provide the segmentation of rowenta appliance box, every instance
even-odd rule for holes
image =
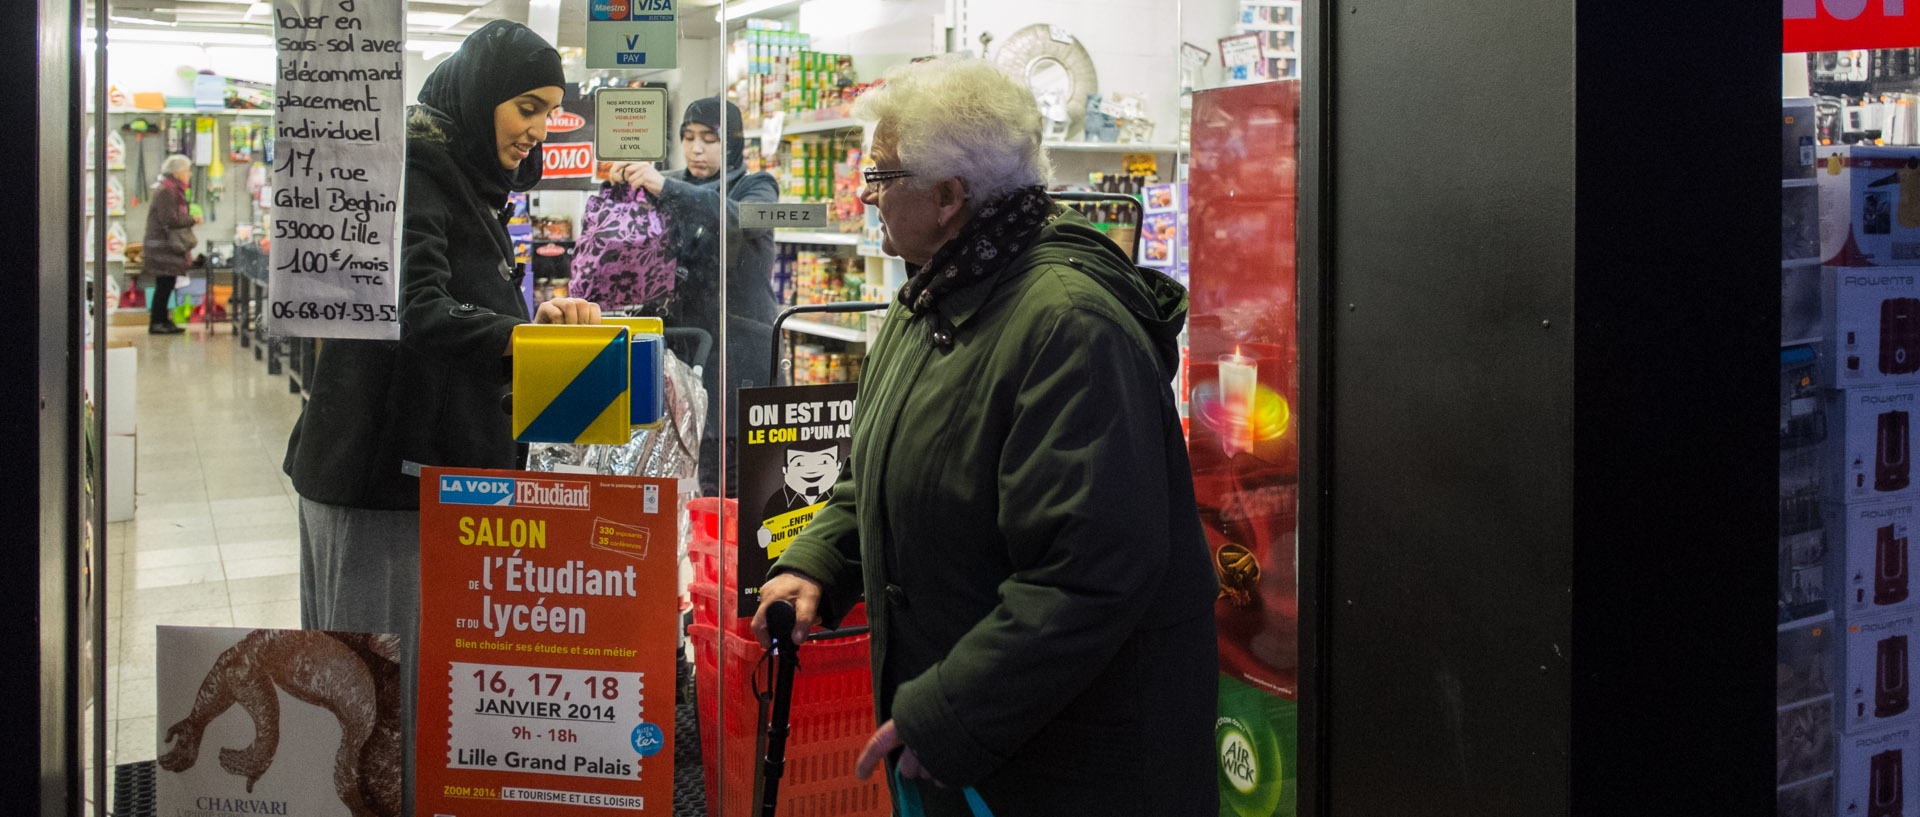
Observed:
[[[1920,766],[1920,723],[1843,736],[1839,740],[1836,769],[1839,808],[1838,814],[1859,817],[1920,817]]]
[[[1829,382],[1840,388],[1874,385],[1920,383],[1920,268],[1866,268],[1824,267],[1822,271],[1822,309],[1824,328],[1832,329],[1821,335],[1822,364]]]
[[[1920,500],[1827,505],[1832,518],[1826,530],[1844,542],[1838,558],[1828,559],[1833,571],[1828,583],[1829,588],[1839,588],[1838,609],[1847,620],[1911,610],[1920,610],[1920,587],[1914,586],[1915,548],[1920,545]]]
[[[1895,723],[1920,722],[1920,710],[1915,710],[1910,681],[1916,666],[1920,665],[1920,615],[1909,612],[1859,618],[1845,623],[1844,687],[1842,693],[1840,722],[1843,733],[1854,735],[1889,727]]]
[[[1830,146],[1818,148],[1815,170],[1818,181],[1821,259],[1829,265],[1856,267],[1887,267],[1920,266],[1920,147]]]
[[[1909,501],[1920,496],[1920,487],[1911,465],[1914,423],[1920,416],[1920,385],[1844,389],[1828,392],[1828,422],[1838,425],[1829,429],[1831,483],[1827,493],[1847,504],[1894,500]]]

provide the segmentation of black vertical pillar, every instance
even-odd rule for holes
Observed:
[[[1319,596],[1326,615],[1328,800],[1333,815],[1543,815],[1567,812],[1573,562],[1575,118],[1572,3],[1465,0],[1443,4],[1345,0],[1327,10],[1332,44],[1330,129],[1329,366],[1324,389],[1332,436],[1324,448],[1329,504],[1324,533],[1327,585]]]
[[[8,670],[0,676],[0,729],[16,761],[0,765],[0,798],[9,814],[79,815],[83,802],[79,645],[78,476],[82,470],[78,394],[81,294],[77,207],[79,119],[76,91],[80,80],[74,25],[80,4],[71,0],[35,0],[0,17],[0,77],[0,109],[15,113],[7,185],[0,197],[0,223],[7,230],[8,314],[0,330],[0,464],[9,474],[0,493],[0,514],[9,535],[9,569],[0,572],[0,644],[8,645]]]
[[[1780,193],[1777,177],[1781,85],[1780,12],[1774,5],[1726,0],[1684,4],[1630,0],[1577,4],[1577,61],[1574,498],[1574,802],[1581,813],[1773,814],[1776,612],[1777,608]],[[1668,782],[1658,786],[1621,785],[1634,780]]]
[[[1326,164],[1302,234],[1318,236],[1319,307],[1320,506],[1309,517],[1320,549],[1307,575],[1317,607],[1315,782],[1320,813],[1336,815],[1761,814],[1771,807],[1775,446],[1777,183],[1770,160],[1778,95],[1778,11],[1731,0],[1687,4],[1550,2],[1327,0],[1314,6],[1327,55],[1314,82],[1325,96],[1324,125],[1305,138]]]

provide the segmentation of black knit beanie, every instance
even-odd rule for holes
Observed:
[[[450,117],[456,126],[451,153],[488,189],[498,186],[517,191],[529,189],[540,180],[544,164],[543,147],[538,147],[512,172],[500,166],[494,123],[494,108],[528,91],[549,86],[565,87],[561,58],[552,46],[526,26],[507,20],[494,20],[471,34],[456,52],[435,67],[422,86],[418,100]]]

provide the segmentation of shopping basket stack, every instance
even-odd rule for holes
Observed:
[[[751,817],[758,813],[765,729],[764,716],[772,687],[772,664],[751,633],[748,619],[733,617],[736,580],[730,567],[723,592],[717,570],[722,557],[734,565],[734,500],[722,504],[711,497],[690,502],[693,620],[687,632],[694,648],[699,724],[710,814],[716,817]],[[798,652],[800,663],[794,683],[784,771],[779,790],[778,817],[880,817],[891,814],[889,793],[881,774],[862,782],[852,775],[853,765],[875,727],[867,635],[806,642]],[[841,625],[851,627],[866,624],[864,608],[857,605]],[[716,683],[724,668],[724,690]]]

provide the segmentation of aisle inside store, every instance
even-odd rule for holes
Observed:
[[[273,376],[220,325],[211,334],[200,324],[181,335],[149,335],[143,326],[113,327],[111,339],[130,343],[139,358],[135,476],[136,509],[130,521],[109,523],[108,643],[113,650],[108,677],[110,763],[121,764],[155,758],[155,625],[295,628],[299,626],[298,539],[293,489],[278,465],[301,402],[282,376]]]

